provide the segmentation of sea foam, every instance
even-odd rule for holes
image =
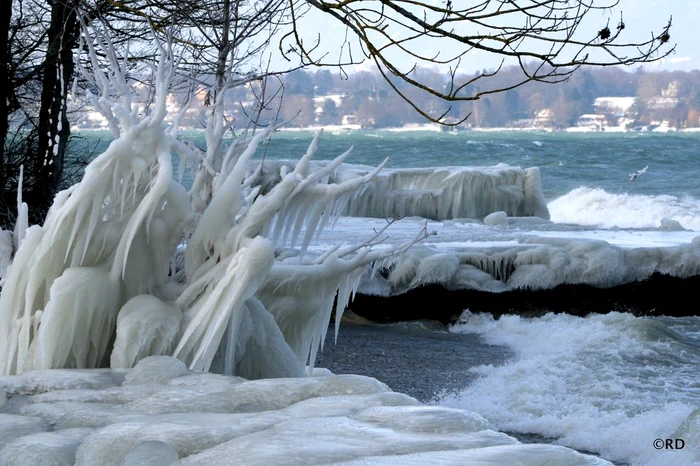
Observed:
[[[515,359],[501,366],[484,365],[475,370],[482,376],[476,383],[457,395],[448,395],[442,399],[441,405],[472,410],[484,416],[501,430],[540,435],[577,450],[598,452],[606,459],[641,466],[679,464],[698,464],[700,446],[691,441],[700,434],[700,427],[693,412],[700,404],[700,384],[688,382],[697,379],[695,362],[700,356],[700,318],[640,318],[621,313],[581,317],[549,314],[539,319],[505,315],[498,320],[486,315],[472,315],[467,311],[453,328],[454,332],[480,334],[488,344],[506,345],[516,353]],[[682,438],[687,442],[683,450],[655,450],[654,439]]]
[[[677,220],[685,229],[700,230],[700,200],[688,196],[682,197],[667,195],[642,195],[622,193],[614,194],[601,189],[586,187],[580,187],[550,202],[548,206],[552,222],[596,226],[607,228],[617,227],[624,228],[658,228],[661,224],[661,220],[665,218]]]

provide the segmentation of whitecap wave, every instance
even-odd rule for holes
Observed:
[[[700,318],[640,318],[621,313],[581,317],[549,314],[540,318],[503,317],[498,320],[486,315],[472,315],[467,312],[465,321],[452,328],[456,332],[481,334],[489,344],[506,345],[515,352],[516,358],[502,366],[481,366],[475,370],[482,378],[460,394],[445,397],[440,404],[471,410],[484,416],[501,430],[533,434],[555,439],[557,443],[581,450],[598,452],[606,459],[642,466],[678,464],[691,465],[700,462],[700,446],[694,440],[700,438],[700,423],[697,409],[700,405],[700,390],[695,363],[700,355]],[[686,440],[686,449],[674,451],[655,450],[653,443],[656,438],[666,439],[681,436]]]
[[[688,196],[682,197],[667,195],[659,195],[613,194],[599,188],[580,187],[552,201],[548,204],[551,220],[557,223],[564,223],[594,226],[605,228],[617,227],[624,228],[655,228],[659,226],[663,218],[668,218],[678,221],[685,229],[700,230],[700,200]]]

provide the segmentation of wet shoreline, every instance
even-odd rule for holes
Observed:
[[[337,342],[334,344],[334,329],[330,327],[323,351],[319,352],[316,362],[316,367],[325,367],[337,374],[350,373],[373,377],[387,384],[392,390],[410,395],[422,402],[431,403],[446,392],[452,393],[463,390],[479,376],[469,371],[470,368],[486,364],[500,365],[512,356],[512,352],[504,347],[489,345],[478,334],[458,334],[447,332],[447,327],[435,321],[418,321],[389,324],[369,324],[363,325],[341,324]]]

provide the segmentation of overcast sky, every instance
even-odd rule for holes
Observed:
[[[647,39],[653,30],[657,35],[672,15],[673,21],[671,32],[671,43],[677,44],[675,53],[661,62],[644,65],[651,70],[685,70],[700,69],[700,38],[700,0],[620,0],[619,5],[614,10],[610,23],[612,30],[619,19],[619,12],[622,11],[626,25],[624,33],[626,39]],[[310,12],[305,18],[300,30],[305,40],[311,42],[320,32],[324,46],[331,54],[341,46],[345,30],[325,14]],[[469,60],[464,60],[460,68],[464,72],[472,72],[484,69],[492,69],[498,66],[500,59],[486,53],[469,53]],[[579,28],[588,36],[604,26],[609,13],[591,12],[585,27]],[[452,41],[441,41],[438,46],[443,53],[459,51],[459,44],[448,44]],[[407,58],[402,57],[395,60],[406,70],[414,64]],[[423,45],[431,53],[436,50],[436,43]],[[372,65],[366,64],[360,69],[370,69]],[[459,2],[466,0],[455,0]]]

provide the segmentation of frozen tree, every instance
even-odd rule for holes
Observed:
[[[401,253],[428,233],[420,231],[412,242],[377,251],[372,249],[382,234],[352,247],[333,249],[317,256],[306,251],[313,235],[327,226],[341,212],[352,193],[373,178],[380,170],[336,184],[326,183],[329,174],[347,158],[349,150],[322,168],[311,169],[310,161],[318,148],[319,133],[296,165],[281,168],[280,181],[264,196],[254,182],[260,172],[260,164],[251,161],[261,143],[271,136],[275,127],[243,134],[228,145],[223,141],[226,122],[221,119],[224,98],[213,102],[207,128],[207,149],[201,152],[178,137],[178,116],[171,125],[165,122],[167,97],[175,80],[179,59],[173,55],[172,42],[160,43],[154,36],[160,55],[152,70],[153,105],[140,114],[126,73],[127,59],[118,57],[116,47],[102,31],[84,24],[83,43],[92,66],[86,77],[97,91],[90,99],[109,121],[116,140],[87,167],[83,181],[57,195],[43,226],[30,226],[8,270],[0,299],[0,373],[13,374],[28,370],[68,367],[130,367],[146,355],[174,354],[194,370],[213,370],[252,378],[301,375],[306,364],[313,363],[335,308],[337,323],[367,264]],[[197,165],[194,187],[188,192],[173,177],[173,154]],[[184,269],[174,268],[172,258],[184,242]],[[222,75],[224,89],[233,74]]]

